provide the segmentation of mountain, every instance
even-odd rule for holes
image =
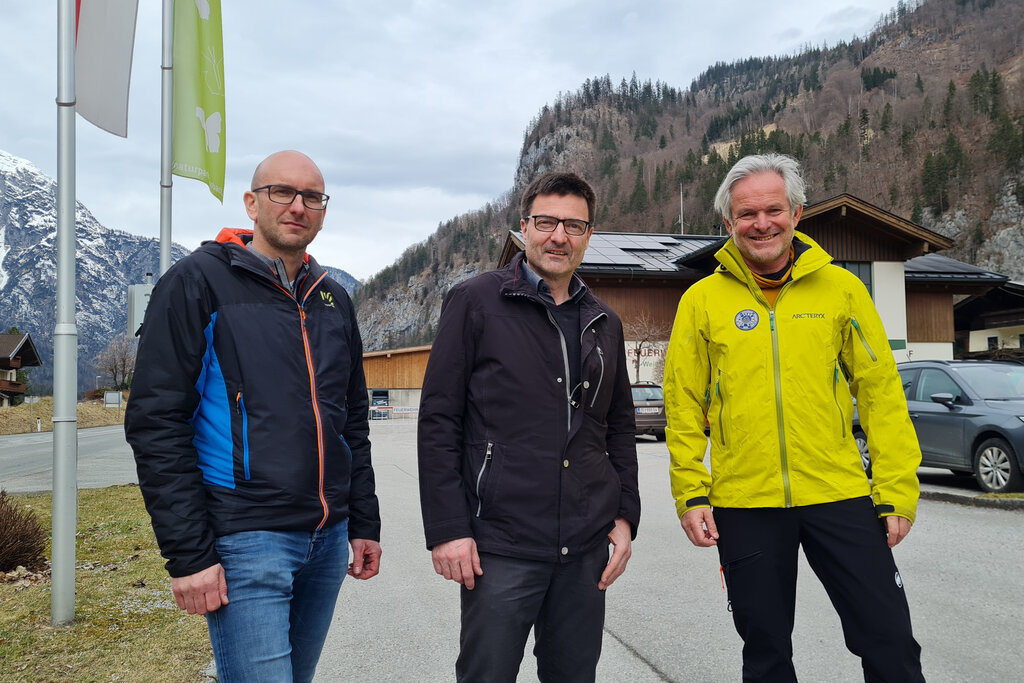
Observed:
[[[0,328],[5,331],[12,326],[30,334],[44,364],[30,371],[29,382],[37,393],[47,392],[53,381],[53,336],[55,317],[57,257],[56,252],[56,182],[28,161],[0,151]],[[127,289],[129,285],[145,282],[145,275],[159,271],[159,240],[104,228],[80,201],[76,207],[76,325],[78,337],[78,385],[84,389],[93,388],[98,373],[93,365],[97,354],[117,335],[127,330]],[[358,289],[359,282],[343,270],[327,267],[328,272],[352,294]],[[172,263],[188,254],[189,249],[174,243],[171,250]]]
[[[1021,49],[1024,21],[1019,0],[900,0],[868,36],[831,46],[810,47],[792,56],[756,57],[709,67],[685,88],[633,78],[615,83],[608,75],[587,79],[576,92],[561,94],[528,124],[512,188],[489,205],[443,222],[435,233],[364,284],[356,299],[366,347],[374,349],[430,343],[436,328],[441,299],[453,283],[494,266],[509,229],[519,229],[518,201],[528,182],[547,170],[575,170],[590,181],[599,195],[595,229],[609,231],[715,233],[721,230],[711,200],[728,168],[742,155],[776,150],[800,159],[809,185],[809,204],[846,192],[957,241],[947,255],[1024,280],[1024,53]]]

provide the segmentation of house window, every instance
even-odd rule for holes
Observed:
[[[872,279],[872,264],[868,262],[840,261],[834,261],[834,264],[848,270],[858,277],[864,284],[873,298]]]
[[[988,350],[996,350],[999,348],[998,339],[997,335],[991,337],[987,337],[987,346]]]

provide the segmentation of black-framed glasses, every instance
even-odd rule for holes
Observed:
[[[266,190],[268,194],[268,198],[275,203],[289,205],[294,201],[296,195],[301,195],[303,205],[309,209],[318,210],[325,210],[329,199],[329,195],[323,193],[312,191],[300,191],[288,186],[272,184],[251,189],[252,192],[257,192],[262,190]]]
[[[557,227],[559,223],[562,223],[566,234],[574,236],[580,236],[586,233],[590,225],[589,221],[578,219],[562,219],[551,216],[537,215],[526,217],[533,220],[536,228],[541,231],[546,232],[553,232]]]

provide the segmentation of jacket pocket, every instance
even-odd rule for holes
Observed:
[[[236,407],[241,419],[242,462],[243,462],[244,477],[246,481],[251,480],[250,465],[250,453],[248,433],[248,419],[244,401],[243,393],[240,389],[236,396]]]
[[[838,360],[835,364],[832,385],[832,389],[834,405],[838,414],[841,428],[841,435],[844,440],[846,436],[846,418],[842,410],[838,396],[838,388],[840,385],[840,370]]]
[[[476,516],[481,517],[483,509],[484,494],[487,489],[487,482],[491,467],[493,456],[493,442],[487,442],[484,457],[480,468],[476,478],[476,483],[475,490],[478,501]]]
[[[856,332],[861,343],[872,361],[877,361],[877,357],[870,345],[856,318],[851,318],[851,324]]]
[[[718,370],[718,376],[715,383],[715,395],[718,402],[718,408],[717,421],[719,432],[720,442],[724,447],[726,443],[724,423],[725,416],[724,407],[723,380],[721,370]]]

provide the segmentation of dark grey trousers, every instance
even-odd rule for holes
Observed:
[[[791,683],[797,680],[792,661],[798,554],[800,547],[829,596],[841,620],[847,648],[861,658],[865,681],[895,683],[923,682],[919,646],[912,634],[909,608],[891,550],[887,547],[883,526],[875,512],[871,499],[865,497],[823,504],[789,508],[715,508],[714,517],[720,535],[718,547],[735,626],[743,641],[743,681]]]
[[[601,651],[606,593],[596,587],[609,558],[608,546],[602,544],[574,561],[565,563],[534,561],[481,553],[483,575],[476,578],[474,590],[461,589],[461,620],[460,654],[456,664],[457,682],[515,683],[530,629],[534,628],[538,678],[543,683],[593,683]]]

